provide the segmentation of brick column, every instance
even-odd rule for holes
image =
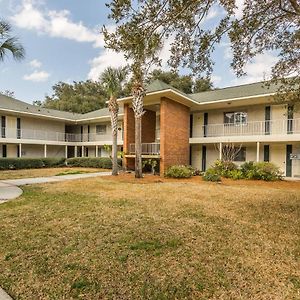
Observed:
[[[187,165],[189,162],[189,127],[190,109],[186,106],[167,98],[162,98],[160,108],[160,153],[161,157],[160,164],[160,172],[162,176],[165,171],[169,166],[177,164],[182,164]]]

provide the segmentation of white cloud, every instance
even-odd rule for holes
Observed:
[[[44,71],[34,71],[33,73],[26,75],[24,75],[23,79],[28,81],[39,82],[43,82],[47,81],[50,76],[50,74]]]
[[[211,80],[215,87],[216,86],[222,81],[222,80],[221,76],[216,75],[212,75],[211,78]]]
[[[70,39],[79,42],[89,42],[93,43],[95,47],[99,47],[103,46],[103,39],[97,31],[84,26],[82,22],[75,23],[70,18],[70,13],[68,10],[54,11],[48,11],[42,8],[33,0],[23,0],[22,4],[17,13],[11,18],[15,25],[21,28],[33,30],[36,30],[38,34],[48,34],[49,36]]]
[[[100,74],[109,66],[117,68],[118,67],[124,67],[130,62],[126,60],[122,54],[113,51],[108,49],[103,50],[99,56],[90,61],[91,68],[88,77],[89,79],[96,80],[98,79]],[[161,67],[164,71],[168,69],[168,61],[170,57],[170,53],[171,43],[175,40],[172,36],[170,39],[165,42],[163,47],[159,53],[159,57],[161,58]],[[149,73],[150,72],[159,66],[153,66],[149,69]]]
[[[126,66],[127,62],[123,55],[115,52],[108,49],[105,49],[99,56],[95,58],[90,62],[91,66],[90,73],[89,71],[88,77],[89,79],[96,80],[98,79],[100,74],[109,66],[117,68],[118,67]]]
[[[260,54],[255,57],[252,62],[251,62],[246,65],[244,69],[247,74],[246,76],[239,78],[234,79],[232,82],[234,84],[242,84],[251,83],[267,79],[269,79],[269,78],[271,74],[271,68],[277,63],[278,59],[279,58],[275,56],[270,53],[263,53],[265,54]]]
[[[32,68],[37,69],[41,67],[42,65],[42,63],[36,59],[35,59],[31,61],[30,60],[29,64]]]
[[[233,55],[231,47],[231,43],[227,42],[221,42],[219,46],[222,50],[223,52],[224,50],[224,59],[228,60],[232,60],[233,59]]]

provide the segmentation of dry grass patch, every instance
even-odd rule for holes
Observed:
[[[77,168],[63,167],[61,168],[47,168],[37,169],[15,170],[10,170],[0,171],[0,180],[11,179],[26,178],[41,177],[54,176],[58,174],[65,173],[69,173],[77,171],[83,173],[100,172],[109,171],[109,170],[93,168]]]
[[[16,299],[300,299],[300,195],[299,184],[281,190],[276,182],[265,185],[245,184],[227,181],[223,184],[204,183],[196,179],[179,181],[160,179],[152,176],[137,182],[132,176],[126,175],[116,178],[96,178],[77,181],[26,187],[24,195],[18,200],[0,205],[0,283]]]

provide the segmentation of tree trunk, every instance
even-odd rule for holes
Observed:
[[[135,120],[135,177],[138,178],[142,178],[142,156],[141,158],[142,152],[142,117],[144,113],[143,104],[143,99],[145,95],[145,90],[142,83],[138,81],[134,84],[133,89],[133,95],[132,108],[134,112]]]
[[[119,109],[118,105],[117,100],[116,98],[112,96],[109,101],[109,109],[111,113],[111,117],[112,135],[112,175],[118,175],[118,170],[117,151],[117,144],[118,124],[118,113]]]
[[[135,177],[138,178],[142,178],[142,142],[141,138],[142,128],[141,124],[142,118],[140,117],[136,117],[135,120]]]
[[[118,176],[118,164],[117,147],[117,133],[113,133],[113,137],[112,150],[112,175],[116,176],[117,174]]]

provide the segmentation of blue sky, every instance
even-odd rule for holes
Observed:
[[[43,100],[45,95],[53,93],[51,87],[59,81],[69,82],[90,79],[96,80],[101,72],[108,66],[120,66],[126,63],[121,56],[105,49],[103,40],[100,34],[100,29],[103,24],[110,25],[107,19],[108,11],[104,3],[110,0],[47,0],[0,0],[0,18],[8,21],[12,24],[15,35],[19,37],[26,50],[26,59],[20,63],[9,58],[0,66],[0,91],[7,90],[14,91],[16,98],[30,103],[35,100]],[[216,63],[212,79],[216,87],[221,87],[257,81],[263,79],[264,75],[268,75],[270,67],[277,59],[271,54],[264,54],[257,57],[246,68],[248,76],[238,79],[234,75],[230,69],[231,52],[228,44],[224,41],[217,49],[214,55]],[[206,25],[212,25],[222,12],[216,9],[207,18]],[[169,55],[168,46],[161,53],[164,62],[163,67],[167,69],[166,61]],[[242,4],[242,0],[236,1]]]

